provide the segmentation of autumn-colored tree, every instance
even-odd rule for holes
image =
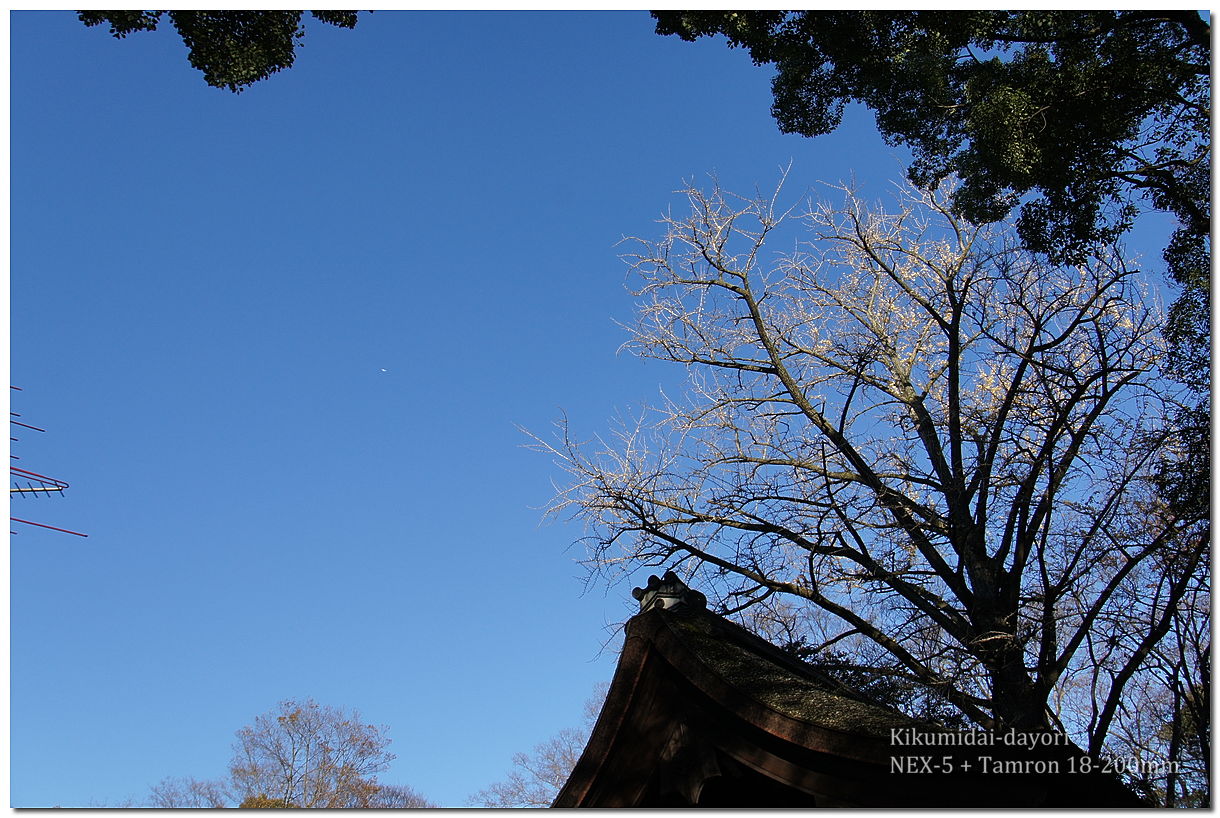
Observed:
[[[245,809],[260,808],[294,808],[292,804],[282,799],[273,798],[263,795],[258,795],[245,798],[239,805],[239,808]]]
[[[239,729],[226,780],[166,779],[152,789],[149,806],[164,808],[217,808],[236,804],[243,808],[414,808],[434,806],[408,786],[381,784],[375,776],[386,769],[395,756],[387,750],[390,741],[382,728],[362,722],[358,713],[321,705],[309,698],[302,701],[284,700],[272,711],[256,718],[253,724]]]
[[[311,699],[303,702],[282,701],[273,712],[257,717],[254,724],[240,729],[230,772],[235,791],[244,798],[266,797],[302,808],[348,808],[364,806],[371,801],[378,788],[375,775],[385,770],[395,756],[386,749],[390,742],[376,726],[362,723],[357,714],[318,704]]]
[[[366,808],[383,809],[434,808],[437,806],[407,785],[391,785],[379,784],[377,789],[368,803]]]

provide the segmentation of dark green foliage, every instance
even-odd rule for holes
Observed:
[[[1142,204],[1175,215],[1179,224],[1164,252],[1168,274],[1183,292],[1170,311],[1168,332],[1175,376],[1195,393],[1197,403],[1175,417],[1176,451],[1161,466],[1161,486],[1174,513],[1206,516],[1210,479],[1210,283],[1211,46],[1209,21],[1194,11],[802,11],[656,11],[657,31],[690,40],[723,33],[732,47],[745,47],[756,64],[775,66],[773,113],[782,131],[816,137],[838,128],[847,102],[862,102],[874,111],[880,131],[889,143],[909,145],[916,157],[908,172],[913,182],[929,189],[951,174],[962,180],[953,203],[959,214],[977,223],[1001,220],[1017,210],[1019,232],[1027,247],[1060,263],[1079,263],[1092,248],[1129,230]]]
[[[109,23],[111,34],[120,39],[135,31],[155,30],[160,18],[164,12],[160,11],[82,11],[78,12],[78,18],[88,26],[94,26],[104,23]]]
[[[1004,12],[674,12],[654,12],[658,32],[689,39],[720,33],[734,46],[745,46],[756,63],[776,66],[774,113],[782,130],[815,137],[838,127],[847,102],[863,102],[875,112],[881,133],[891,142],[908,144],[915,152],[912,180],[928,188],[952,173],[964,180],[955,200],[961,214],[977,223],[1002,219],[1031,191],[1042,196],[1022,207],[1022,229],[1031,248],[1058,256],[1080,256],[1088,246],[1127,227],[1133,214],[1127,195],[1134,189],[1151,197],[1155,206],[1178,215],[1192,235],[1206,235],[1211,214],[1201,204],[1191,168],[1206,168],[1210,149],[1209,107],[1210,25],[1192,12]]]
[[[192,66],[200,70],[207,84],[236,92],[293,64],[296,49],[304,35],[301,11],[81,11],[77,15],[86,26],[94,26],[108,22],[112,36],[122,38],[135,31],[151,31],[156,29],[163,14],[167,14],[189,50],[188,58]],[[357,21],[357,11],[313,11],[311,15],[322,22],[345,28],[353,28]]]

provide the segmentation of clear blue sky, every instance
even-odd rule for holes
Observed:
[[[311,24],[296,66],[238,95],[205,86],[172,29],[115,40],[64,11],[11,14],[11,369],[12,409],[47,433],[18,433],[19,465],[72,483],[64,499],[14,499],[13,514],[90,534],[88,539],[22,526],[11,540],[11,804],[24,807],[106,805],[144,796],[163,776],[220,776],[236,730],[283,698],[310,696],[389,726],[398,760],[383,780],[406,784],[451,807],[509,771],[510,756],[581,720],[581,702],[614,670],[616,639],[608,628],[631,614],[630,585],[584,590],[576,524],[539,525],[558,471],[546,457],[526,450],[519,426],[543,432],[565,411],[580,434],[602,431],[615,410],[650,400],[681,373],[616,354],[633,309],[615,242],[625,233],[651,235],[682,179],[716,171],[728,188],[769,186],[792,159],[792,190],[853,175],[879,189],[903,167],[864,116],[820,141],[780,135],[770,115],[769,74],[722,44],[657,37],[647,13],[374,13],[349,32]]]

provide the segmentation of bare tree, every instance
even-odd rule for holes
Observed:
[[[188,778],[166,778],[151,788],[147,806],[163,809],[197,808],[212,809],[227,807],[231,800],[225,782],[216,780],[203,780]]]
[[[1174,615],[1168,634],[1150,653],[1147,672],[1132,675],[1130,700],[1116,707],[1110,741],[1129,770],[1131,781],[1147,798],[1163,806],[1209,807],[1210,803],[1210,656],[1211,652],[1210,581],[1205,570],[1185,593]]]
[[[241,798],[264,797],[300,808],[350,808],[370,805],[379,788],[374,775],[388,768],[395,756],[387,750],[390,741],[379,728],[361,722],[357,713],[350,713],[307,700],[303,702],[282,701],[274,711],[256,718],[254,724],[239,730],[230,772],[234,790]]]
[[[276,709],[255,719],[254,723],[239,730],[228,776],[222,779],[166,778],[152,788],[145,806],[164,808],[278,807],[283,808],[426,808],[436,806],[408,786],[381,784],[376,777],[396,757],[386,749],[390,742],[383,729],[362,722],[358,713],[317,704],[311,698],[300,702],[288,700],[279,703]]]
[[[379,784],[368,805],[369,808],[384,809],[434,808],[437,806],[431,802],[412,788],[404,785],[389,785]]]
[[[1177,517],[1158,500],[1151,477],[1176,396],[1163,374],[1162,317],[1137,273],[1116,248],[1100,249],[1077,267],[1053,266],[1024,250],[1004,226],[975,226],[952,215],[947,192],[905,192],[896,212],[871,211],[847,191],[844,206],[811,205],[804,218],[813,239],[781,254],[768,246],[792,215],[772,197],[739,198],[718,188],[685,190],[691,214],[663,219],[667,234],[629,256],[640,312],[628,346],[639,355],[681,364],[689,373],[688,394],[647,410],[608,441],[577,444],[563,423],[557,442],[539,441],[573,476],[552,511],[573,513],[587,523],[590,565],[601,572],[665,565],[693,576],[729,612],[781,595],[817,607],[834,627],[826,639],[866,638],[882,648],[913,678],[936,690],[976,724],[999,729],[1063,729],[1100,754],[1128,683],[1146,669],[1201,567],[1207,541],[1205,523]],[[1067,717],[1058,708],[1068,690],[1085,689],[1088,705]]]
[[[532,753],[515,753],[512,760],[514,768],[503,781],[497,782],[471,796],[469,803],[473,806],[496,808],[542,808],[549,807],[569,777],[584,748],[609,689],[608,684],[599,684],[584,707],[584,725],[580,728],[564,728],[554,736],[534,747]]]

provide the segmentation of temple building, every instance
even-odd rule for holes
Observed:
[[[627,623],[625,644],[607,698],[583,753],[553,807],[888,807],[1091,807],[1146,806],[1114,778],[1089,772],[1085,754],[1073,745],[1011,746],[989,732],[952,730],[914,719],[874,702],[706,608],[706,598],[670,572],[633,592],[642,610]],[[1047,741],[1067,740],[1059,734],[1046,734]]]

